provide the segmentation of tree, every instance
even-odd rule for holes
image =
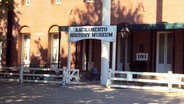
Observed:
[[[0,19],[3,19],[7,17],[7,12],[14,9],[14,0],[0,0]]]
[[[14,8],[14,0],[0,0],[0,23],[1,21],[1,20],[5,19],[9,16],[7,16],[8,12],[13,10]],[[4,41],[7,39],[3,36],[0,36],[0,42]]]
[[[12,37],[12,32],[14,19],[13,17],[14,11],[14,7],[15,5],[14,0],[0,0],[0,24],[3,19],[5,21],[6,29],[7,27],[6,40],[6,65],[9,66],[10,64],[10,56],[12,41],[11,43]],[[0,42],[1,42],[6,39],[2,36],[0,38]]]

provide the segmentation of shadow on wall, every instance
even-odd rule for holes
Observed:
[[[37,46],[38,47],[34,49],[38,49],[35,55],[34,53],[31,57],[31,66],[38,67],[45,67],[46,66],[47,54],[48,49],[44,49],[42,45],[41,46],[41,41],[44,41],[42,40],[39,38],[39,39],[34,41]]]
[[[113,1],[112,4],[111,8],[112,8],[111,12],[112,16],[111,14],[112,17],[111,22],[112,23],[116,25],[122,23],[134,24],[137,23],[143,23],[143,17],[142,13],[145,12],[144,10],[142,2],[137,2],[137,7],[135,7],[132,5],[136,3],[134,2],[130,3],[126,2],[120,2],[120,0],[116,1]],[[122,4],[128,5],[130,6],[125,6]]]
[[[133,3],[136,4],[133,2],[132,4],[130,1],[129,5],[131,6],[123,6],[123,3],[127,3],[126,4],[129,2],[120,2],[120,0],[117,1],[113,0],[111,6],[111,24],[118,25],[116,24],[123,23],[130,23],[128,24],[137,23],[143,23],[143,17],[142,12],[144,12],[142,7],[142,3],[140,2],[137,3],[137,8],[133,7]],[[79,8],[74,9],[72,14],[73,16],[74,17],[70,19],[70,23],[69,24],[74,26],[77,25],[87,25],[85,24],[94,25],[101,25],[102,23],[102,2],[99,0],[100,1],[96,1],[93,3],[92,4],[86,3],[86,10],[82,10]]]

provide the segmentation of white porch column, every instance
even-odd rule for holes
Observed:
[[[101,84],[104,85],[107,83],[108,74],[106,73],[108,73],[109,65],[109,52],[110,54],[109,50],[110,48],[110,43],[108,42],[102,41],[101,46]],[[102,25],[110,25],[111,9],[111,0],[103,0],[102,3],[103,1],[102,6],[103,4],[102,13]]]

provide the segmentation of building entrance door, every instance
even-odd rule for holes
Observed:
[[[124,71],[130,71],[130,67],[129,67],[131,56],[131,35],[129,34],[128,36],[123,38],[119,35],[118,36],[118,41],[117,48],[118,46],[117,51],[117,70]]]
[[[173,54],[173,36],[172,32],[157,32],[157,40],[156,55],[156,72],[167,72],[171,70],[172,70]]]

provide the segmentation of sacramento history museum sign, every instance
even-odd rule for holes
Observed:
[[[70,74],[71,62],[71,58],[70,60],[71,54],[71,42],[74,42],[87,39],[96,39],[108,42],[113,42],[112,53],[112,70],[115,70],[115,61],[116,45],[116,40],[117,26],[72,26],[68,28],[68,70],[68,74]],[[107,81],[107,75],[106,71],[107,73],[109,69],[109,67],[108,65],[108,69],[100,69],[106,72],[104,73],[105,72],[101,72],[101,77],[106,77],[104,78],[100,78],[102,79],[106,79]],[[101,61],[101,67],[103,63]],[[100,55],[103,57],[103,54]],[[104,56],[106,56],[105,54]]]
[[[96,39],[103,40],[109,42],[114,42],[116,39],[116,28],[117,30],[116,26],[77,26],[79,27],[75,26],[77,27],[69,27],[69,42],[73,42],[86,39]]]

